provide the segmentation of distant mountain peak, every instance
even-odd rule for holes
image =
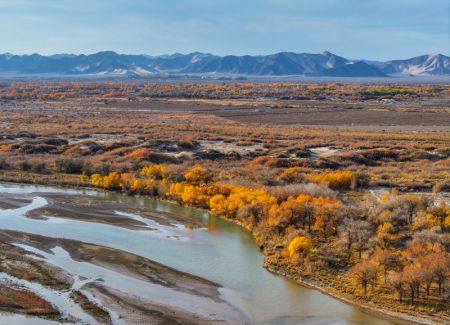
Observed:
[[[105,55],[103,56],[111,55],[115,55],[113,56],[120,55],[114,51],[102,51],[98,52],[90,55]]]
[[[450,58],[441,54],[431,54],[419,56],[404,60],[394,60],[383,62],[364,60],[350,60],[327,51],[318,54],[285,52],[280,52],[269,55],[234,55],[218,56],[207,53],[195,52],[186,54],[178,53],[156,56],[119,54],[113,51],[103,51],[87,55],[61,54],[45,56],[36,53],[31,55],[14,55],[10,53],[0,54],[0,74],[35,75],[99,75],[106,76],[110,75],[127,77],[134,76],[146,76],[159,73],[186,74],[269,76],[303,76],[326,77],[385,77],[391,75],[450,75]]]
[[[1,53],[0,56],[2,56],[6,58],[7,59],[9,59],[14,56],[14,55],[8,52],[4,52],[6,53]]]
[[[440,54],[429,54],[427,55],[423,55],[404,60],[394,60],[388,61],[381,63],[375,65],[377,68],[388,74],[405,75],[439,75],[450,76],[450,57]]]

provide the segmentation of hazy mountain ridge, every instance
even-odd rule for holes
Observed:
[[[426,55],[420,56],[405,60],[398,60],[388,61],[380,64],[374,65],[382,71],[387,74],[395,74],[399,73],[417,75],[450,75],[450,58],[441,54],[436,55]]]
[[[35,75],[47,74],[58,75],[104,75],[143,76],[162,73],[183,74],[200,74],[267,76],[292,76],[339,77],[383,77],[400,74],[409,75],[450,75],[450,58],[441,54],[435,55],[425,55],[403,60],[394,60],[382,62],[363,60],[349,60],[326,51],[320,54],[282,52],[270,55],[252,56],[248,55],[240,56],[229,55],[221,57],[210,54],[196,52],[188,54],[177,54],[158,56],[118,54],[110,50],[89,55],[58,54],[49,56],[43,56],[38,54],[26,55],[0,54],[0,74]]]

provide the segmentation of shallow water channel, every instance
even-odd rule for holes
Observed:
[[[241,227],[210,215],[205,212],[143,197],[131,197],[119,194],[92,190],[80,190],[43,186],[20,185],[0,183],[0,196],[4,193],[12,193],[18,197],[25,196],[33,198],[32,203],[17,209],[0,210],[0,228],[42,235],[50,237],[66,238],[105,246],[137,254],[170,267],[202,277],[220,284],[223,288],[219,289],[224,300],[245,315],[251,324],[390,324],[389,322],[364,313],[355,308],[314,290],[303,287],[282,277],[273,275],[262,267],[263,256],[249,233]],[[196,217],[205,222],[205,228],[191,230],[180,225],[172,227],[148,220],[147,224],[150,229],[135,230],[99,223],[51,217],[44,219],[31,219],[24,216],[26,212],[46,205],[46,200],[41,196],[50,192],[66,195],[68,201],[73,194],[101,197],[119,202],[144,206],[153,210]],[[140,286],[140,280],[125,281],[109,270],[95,266],[86,267],[85,263],[73,261],[63,249],[57,247],[50,253],[40,253],[51,263],[65,269],[72,274],[81,276],[85,278],[100,277],[107,283],[117,283],[116,290],[127,290],[129,294],[156,301],[162,299],[162,303],[173,303],[182,308],[186,305],[201,313],[202,304],[209,303],[200,299],[190,300],[190,296],[177,293],[172,289],[165,290],[156,287],[151,290],[145,290],[145,286]],[[22,316],[9,315],[0,316],[0,323],[8,319],[17,324],[27,324],[26,319]],[[139,220],[140,216],[118,211],[111,211],[111,215],[117,214]],[[40,319],[32,324],[47,323]]]

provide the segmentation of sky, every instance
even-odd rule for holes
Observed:
[[[320,53],[326,50],[351,59],[363,59],[377,60],[402,59],[424,54],[449,54],[450,26],[450,1],[446,0],[0,0],[0,53],[28,54],[37,53],[46,55],[60,53],[88,54],[111,49],[119,53],[156,55],[199,51],[219,55],[236,54],[264,55],[283,51]]]

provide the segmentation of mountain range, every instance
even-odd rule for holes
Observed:
[[[404,60],[394,60],[383,62],[363,60],[351,60],[331,53],[327,51],[319,54],[283,52],[270,55],[250,56],[251,55],[237,56],[233,55],[221,56],[196,52],[188,54],[177,54],[157,56],[116,54],[110,50],[89,55],[60,54],[47,56],[37,54],[27,55],[0,54],[0,76],[16,75],[23,76],[43,75],[62,76],[107,76],[140,77],[164,75],[197,75],[220,76],[289,76],[334,77],[385,77],[402,75],[411,76],[450,76],[450,57],[441,54],[435,55],[424,55]]]

